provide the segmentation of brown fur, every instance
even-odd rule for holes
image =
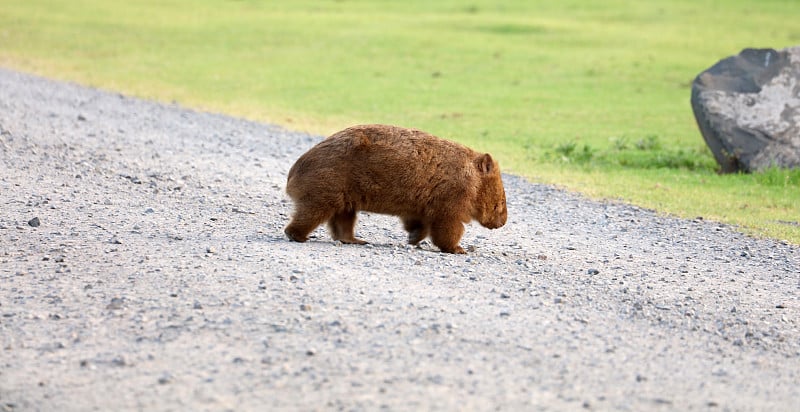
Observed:
[[[464,231],[463,224],[475,219],[482,225],[491,229],[503,226],[507,220],[506,200],[498,163],[488,154],[478,153],[462,145],[441,139],[421,131],[385,125],[362,125],[345,129],[325,139],[300,157],[289,171],[286,190],[295,203],[295,214],[284,232],[293,241],[304,242],[315,228],[327,220],[332,239],[347,243],[367,243],[354,237],[354,227],[358,210],[399,216],[409,234],[408,242],[415,245],[430,235],[432,242],[444,252],[466,253],[459,243]]]

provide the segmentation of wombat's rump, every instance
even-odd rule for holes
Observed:
[[[418,130],[385,125],[361,125],[342,130],[322,141],[300,157],[289,171],[286,190],[295,203],[295,212],[284,233],[293,241],[304,242],[315,228],[327,220],[332,239],[347,243],[367,243],[354,237],[354,227],[358,210],[399,216],[409,234],[408,242],[415,245],[430,235],[432,242],[444,252],[465,253],[459,242],[464,230],[463,224],[475,219],[483,226],[493,229],[503,226],[507,220],[506,200],[498,163],[488,154],[481,154],[459,144],[442,139]]]

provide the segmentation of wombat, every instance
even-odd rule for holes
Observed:
[[[295,202],[295,212],[284,232],[290,239],[299,242],[306,241],[310,232],[327,220],[332,239],[351,244],[363,244],[367,242],[354,237],[354,227],[358,210],[399,216],[408,232],[408,242],[414,246],[430,235],[432,242],[443,252],[463,254],[465,250],[458,244],[464,232],[463,224],[475,219],[483,226],[492,229],[502,227],[507,221],[506,199],[498,163],[488,154],[482,154],[462,145],[442,139],[419,130],[386,125],[359,125],[337,132],[310,149],[297,160],[288,173],[286,192]]]

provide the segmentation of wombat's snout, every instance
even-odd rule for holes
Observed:
[[[501,209],[502,211],[490,216],[486,216],[480,220],[481,225],[489,229],[496,229],[504,226],[507,220],[507,210]]]
[[[505,225],[507,219],[507,215],[502,215],[489,222],[484,226],[490,229],[496,229],[501,227]]]

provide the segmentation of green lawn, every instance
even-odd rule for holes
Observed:
[[[124,2],[108,0],[0,0],[0,65],[149,98],[279,123],[291,128],[326,134],[356,123],[389,123],[415,127],[494,153],[506,171],[523,175],[534,181],[556,184],[594,197],[620,199],[675,215],[721,221],[741,226],[744,232],[800,242],[800,173],[774,170],[764,175],[716,175],[714,162],[696,127],[689,104],[690,86],[694,76],[720,59],[750,47],[784,47],[800,44],[800,2],[792,0],[505,1],[339,1],[173,0]]]

